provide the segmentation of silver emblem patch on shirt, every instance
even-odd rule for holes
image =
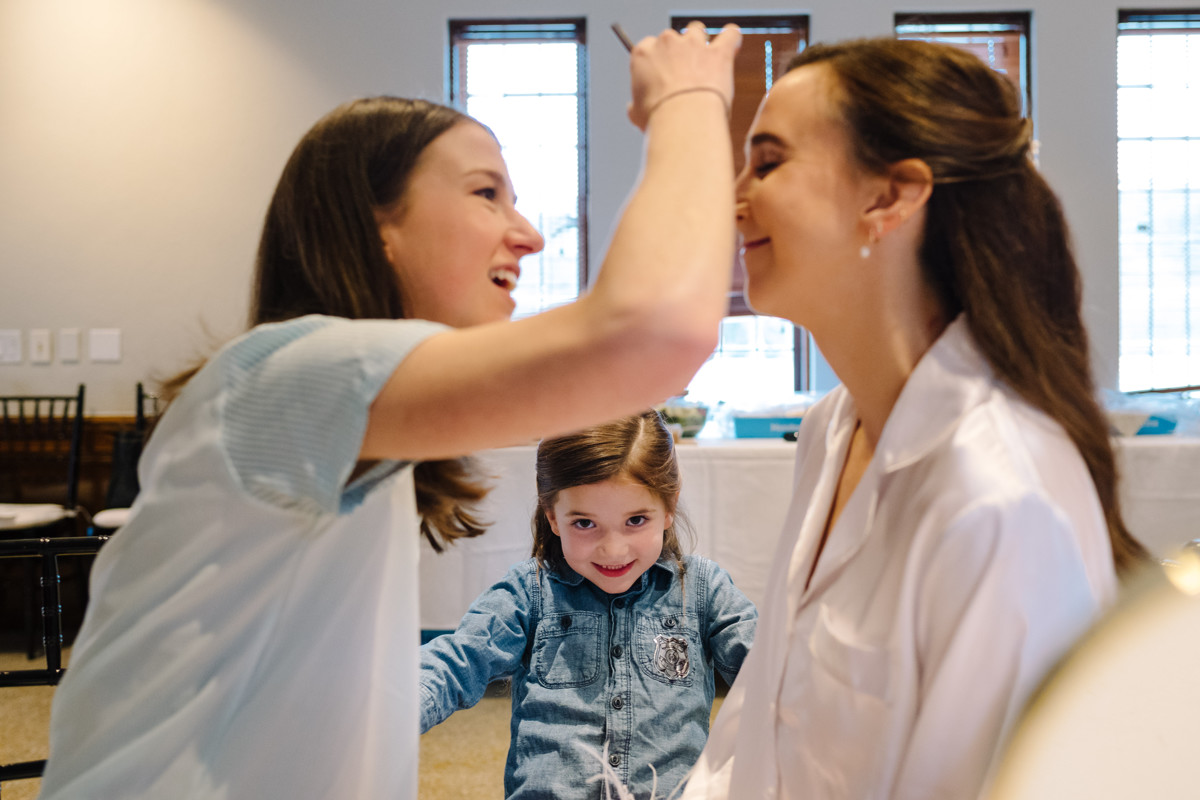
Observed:
[[[687,651],[687,641],[683,638],[661,634],[655,636],[655,651],[653,661],[655,668],[670,679],[681,679],[686,678],[690,670],[690,664]]]

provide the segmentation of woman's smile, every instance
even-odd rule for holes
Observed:
[[[520,274],[519,267],[515,265],[507,265],[499,267],[494,267],[489,272],[489,279],[497,286],[511,293],[516,288]]]

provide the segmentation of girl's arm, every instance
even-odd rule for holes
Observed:
[[[710,573],[707,580],[708,585],[707,622],[705,634],[715,667],[730,687],[741,668],[753,642],[758,618],[756,607],[736,586],[728,572],[713,562],[708,562]]]
[[[631,58],[634,90],[630,118],[646,127],[646,147],[642,177],[621,218],[601,270],[591,290],[574,303],[527,319],[448,331],[425,339],[395,370],[372,405],[360,458],[427,459],[450,457],[485,448],[508,445],[566,431],[635,411],[681,390],[712,351],[725,307],[734,250],[733,166],[725,107],[732,94],[732,60],[740,43],[740,33],[732,27],[707,44],[701,26],[682,36],[671,31],[638,43]],[[706,85],[720,90],[676,93],[677,89]]]
[[[511,676],[520,666],[531,633],[534,593],[530,591],[531,581],[536,581],[536,571],[527,564],[513,569],[504,579],[487,590],[476,599],[455,631],[435,638],[420,649],[421,734],[441,722],[457,710],[473,707],[482,697],[490,682]]]

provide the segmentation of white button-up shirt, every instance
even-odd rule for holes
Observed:
[[[865,473],[832,530],[806,588],[858,416],[851,396],[840,387],[811,410],[800,429],[793,500],[768,586],[755,644],[723,707],[684,798],[970,798],[979,794],[998,746],[1041,677],[1116,596],[1117,586],[1105,522],[1087,467],[1062,428],[995,379],[960,316],[921,360],[900,394]]]

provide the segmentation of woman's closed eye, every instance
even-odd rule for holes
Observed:
[[[788,151],[772,136],[768,135],[763,137],[755,137],[759,140],[753,143],[748,152],[748,162],[754,175],[761,179],[778,167],[786,160]]]
[[[762,160],[753,164],[753,172],[758,178],[762,178],[778,167],[781,162],[776,160]]]

